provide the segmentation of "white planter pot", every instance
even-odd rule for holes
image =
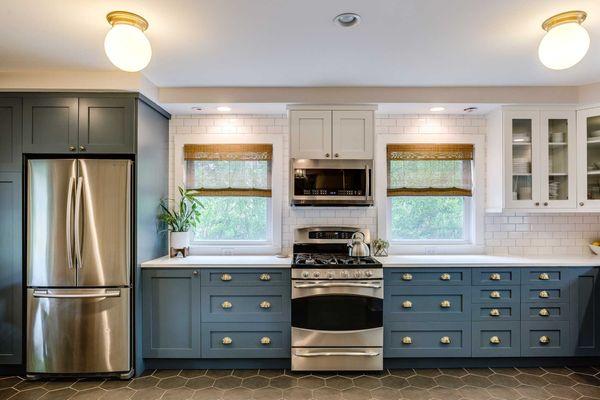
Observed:
[[[189,247],[190,243],[189,234],[189,232],[171,232],[170,235],[170,247],[176,249],[183,249]]]

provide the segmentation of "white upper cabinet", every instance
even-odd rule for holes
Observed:
[[[578,149],[577,154],[578,158],[577,203],[578,207],[585,210],[596,210],[600,209],[600,108],[592,108],[578,111],[577,124],[578,128],[577,131]]]
[[[290,110],[290,145],[292,158],[327,159],[372,159],[374,143],[374,110],[353,110],[333,109],[313,110],[303,109],[297,110]]]

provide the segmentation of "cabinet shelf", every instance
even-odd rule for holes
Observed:
[[[554,173],[549,173],[549,176],[568,176],[568,173],[566,172],[552,172]]]
[[[530,142],[512,142],[512,145],[515,146],[530,146],[533,144]]]
[[[595,170],[591,171],[588,171],[587,174],[590,175],[600,175],[600,170]]]
[[[600,144],[600,137],[596,138],[588,138],[587,141],[588,144]]]
[[[566,146],[569,144],[565,142],[548,142],[549,146],[558,146],[556,147],[562,146]]]

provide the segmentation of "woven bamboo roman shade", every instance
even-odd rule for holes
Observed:
[[[388,170],[388,196],[472,196],[472,172],[473,144],[389,144],[387,148]]]
[[[186,188],[191,190],[200,196],[240,196],[271,197],[271,185],[270,174],[272,155],[272,145],[268,144],[185,144],[184,149],[184,158],[186,162]]]

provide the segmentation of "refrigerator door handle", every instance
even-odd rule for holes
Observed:
[[[75,183],[75,177],[71,177],[69,180],[68,191],[67,196],[66,219],[66,239],[67,257],[68,269],[74,269],[73,258],[72,240],[73,236],[72,213],[73,201],[73,191]]]
[[[120,297],[121,294],[120,291],[107,291],[103,293],[92,293],[70,294],[66,294],[50,293],[46,290],[40,291],[33,291],[33,297],[38,298],[61,298],[68,299],[97,298]]]
[[[76,260],[78,268],[82,268],[81,245],[80,228],[81,214],[81,210],[83,178],[78,176],[77,181],[75,204],[75,208],[74,215],[75,213],[74,230],[75,248],[75,252]]]

